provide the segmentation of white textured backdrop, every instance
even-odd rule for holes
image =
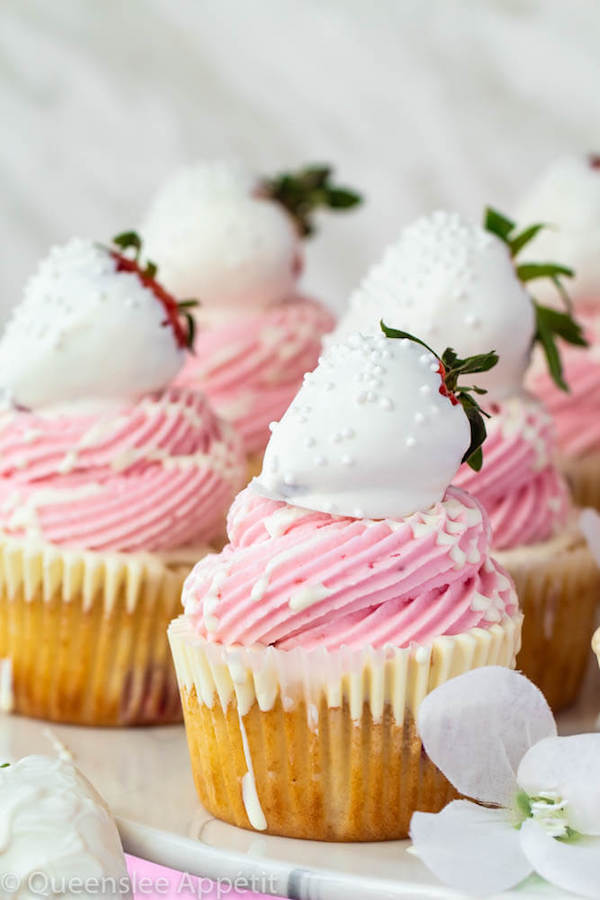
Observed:
[[[600,2],[593,0],[206,0],[2,0],[0,7],[0,59],[1,313],[16,300],[24,279],[49,244],[76,232],[104,238],[136,221],[154,185],[175,166],[198,157],[241,156],[264,172],[309,160],[335,161],[342,180],[361,187],[369,198],[362,212],[326,222],[310,248],[307,284],[337,308],[368,265],[408,219],[435,206],[447,205],[475,214],[487,199],[508,208],[539,167],[561,151],[600,148]]]

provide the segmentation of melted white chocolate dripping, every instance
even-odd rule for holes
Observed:
[[[255,830],[264,831],[267,827],[267,822],[258,796],[248,739],[242,713],[239,711],[238,715],[244,755],[247,771],[242,778],[242,796],[245,809],[250,823]]]
[[[488,629],[475,628],[462,634],[436,638],[430,646],[415,645],[402,649],[389,646],[378,651],[368,647],[358,650],[343,649],[331,653],[323,650],[306,651],[301,648],[285,651],[274,648],[229,648],[217,643],[200,642],[185,615],[170,624],[169,637],[179,681],[183,690],[195,690],[202,703],[211,708],[217,703],[225,710],[234,699],[242,717],[257,703],[261,711],[272,710],[279,697],[286,712],[295,709],[301,703],[319,708],[323,700],[330,709],[339,708],[347,700],[352,720],[361,721],[366,703],[376,722],[382,721],[386,707],[390,706],[395,723],[402,724],[408,714],[415,715],[424,696],[452,672],[456,675],[473,667],[473,659],[480,665],[492,664],[513,667],[520,642],[522,614],[516,612],[513,618],[504,617],[501,624],[492,623]]]
[[[0,658],[0,713],[8,713],[12,712],[14,704],[13,679],[12,670],[12,660],[9,658]]]

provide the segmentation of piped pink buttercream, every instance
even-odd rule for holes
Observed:
[[[474,627],[486,628],[517,611],[517,598],[509,576],[489,557],[490,530],[488,520],[475,498],[451,486],[443,500],[424,512],[417,512],[396,521],[345,518],[301,509],[256,495],[249,487],[236,498],[228,518],[229,543],[221,553],[202,559],[187,579],[183,594],[184,607],[199,635],[226,645],[273,645],[282,649],[301,648],[380,647],[389,644],[399,647],[431,642],[436,636],[456,634]]]
[[[211,540],[220,534],[224,514],[243,476],[244,462],[238,438],[216,417],[202,394],[175,387],[136,403],[126,402],[110,412],[46,415],[18,410],[5,412],[0,419],[0,529],[10,535],[35,537],[55,544],[93,550],[150,551],[170,550]]]
[[[528,385],[550,411],[555,423],[559,450],[565,455],[571,457],[581,457],[594,452],[600,452],[600,315],[585,310],[577,313],[577,318],[584,326],[585,333],[590,345],[588,349],[565,344],[560,345],[565,379],[570,389],[569,393],[560,390],[555,384],[541,360],[536,360],[528,376]]]
[[[334,327],[334,318],[321,304],[306,298],[294,297],[261,312],[239,315],[222,324],[199,331],[195,343],[195,355],[190,357],[175,383],[191,387],[200,387],[206,394],[219,415],[231,422],[242,437],[247,453],[263,451],[269,437],[269,424],[282,416],[301,385],[304,373],[315,369],[321,349],[321,337]]]
[[[566,525],[570,510],[569,494],[566,483],[553,462],[555,442],[553,425],[550,417],[538,403],[527,398],[515,398],[491,409],[492,417],[486,421],[488,435],[483,448],[484,460],[482,469],[477,473],[464,463],[453,482],[473,494],[484,506],[491,521],[494,549],[502,550],[544,541],[558,533]]]

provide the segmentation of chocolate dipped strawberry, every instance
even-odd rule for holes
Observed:
[[[127,232],[116,237],[114,247],[106,247],[88,239],[74,238],[64,245],[53,247],[25,288],[23,299],[16,307],[0,342],[0,380],[7,401],[14,406],[30,409],[40,409],[91,400],[105,402],[126,397],[133,399],[163,387],[174,378],[183,365],[187,349],[193,341],[193,322],[188,308],[192,301],[180,303],[158,282],[156,265],[140,263],[141,241],[135,233]]]

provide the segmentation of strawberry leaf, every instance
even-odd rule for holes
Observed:
[[[562,283],[559,277],[553,275],[551,278],[563,302],[565,308],[572,317],[573,311],[573,304],[571,298],[566,289]]]
[[[516,267],[517,276],[524,283],[537,279],[549,277],[553,280],[562,275],[568,277],[574,277],[574,271],[567,267],[559,264],[549,263],[524,263]]]
[[[516,223],[511,220],[498,211],[491,207],[486,207],[484,215],[484,226],[486,230],[494,234],[504,242],[509,244],[509,236],[516,226]]]
[[[409,340],[414,343],[418,344],[428,350],[436,358],[442,363],[442,358],[424,341],[408,332],[387,326],[381,319],[380,321],[380,328],[387,337],[394,339],[404,339]],[[446,352],[452,354],[455,352],[449,348]]]
[[[186,322],[187,327],[186,340],[186,346],[193,354],[194,350],[194,346],[196,331],[196,325],[195,320],[192,314],[188,312],[183,312],[183,316]]]
[[[489,417],[488,413],[482,409],[474,395],[485,395],[487,391],[475,385],[458,385],[461,375],[487,372],[498,363],[498,356],[495,351],[461,359],[452,348],[446,348],[441,357],[424,341],[405,331],[388,327],[381,319],[380,326],[384,334],[389,338],[409,340],[425,348],[440,362],[440,373],[442,380],[440,391],[442,395],[447,396],[451,403],[461,405],[469,422],[471,434],[470,444],[462,460],[478,472],[483,464],[482,446],[487,435],[484,417]]]
[[[488,371],[496,365],[498,361],[498,356],[495,351],[484,354],[477,355],[463,359],[458,358],[455,352],[449,347],[442,356],[442,361],[446,370],[446,383],[451,391],[457,386],[458,377],[464,374],[469,374],[480,373]],[[452,378],[452,385],[449,384],[449,378]]]
[[[139,259],[142,247],[142,240],[136,231],[130,230],[116,235],[111,242],[123,250],[127,250],[133,248],[135,252],[134,257],[136,261]]]
[[[180,310],[199,307],[200,303],[198,300],[189,298],[191,299],[187,299],[180,301],[178,301],[177,305]]]
[[[349,209],[357,205],[361,202],[360,196],[354,191],[344,188],[331,188],[327,190],[327,204],[330,209]]]
[[[467,464],[477,472],[481,469],[483,462],[483,457],[482,446],[487,436],[487,432],[483,416],[484,414],[479,405],[470,394],[461,389],[456,395],[468,419],[471,431],[471,439],[470,444],[461,461]]]
[[[480,373],[488,371],[498,363],[498,356],[495,351],[461,359],[452,348],[447,348],[442,355],[441,359],[445,372],[444,379],[446,386],[450,392],[455,392],[458,387],[458,380],[462,375]],[[486,392],[479,388],[467,387],[460,386],[463,391],[474,391],[478,393]]]
[[[482,449],[483,448],[479,447],[471,453],[469,457],[465,461],[474,471],[478,472],[481,470],[483,463],[483,454]]]
[[[564,304],[566,312],[559,311],[541,305],[531,296],[535,312],[536,330],[533,341],[540,344],[544,352],[550,374],[559,388],[565,391],[569,390],[564,378],[557,337],[568,343],[579,346],[587,346],[581,327],[572,315],[572,302],[561,278],[574,276],[574,271],[565,265],[549,262],[528,262],[515,265],[516,275],[524,285],[541,278],[548,278],[554,285]],[[495,210],[487,208],[485,214],[485,227],[506,243],[513,258],[544,228],[549,226],[539,223],[530,226],[519,234],[514,234],[516,224]]]
[[[509,244],[512,256],[516,257],[521,250],[536,237],[537,234],[546,227],[550,227],[543,223],[536,223],[525,229],[521,233],[510,239]]]
[[[189,310],[197,307],[201,304],[195,299],[186,299],[177,303],[177,310],[184,319],[186,323],[185,336],[185,346],[194,354],[194,345],[196,333],[196,320]]]
[[[348,210],[362,202],[362,196],[351,189],[332,184],[333,171],[331,167],[326,165],[312,165],[295,172],[282,173],[264,182],[262,194],[280,203],[288,212],[294,220],[301,235],[306,238],[314,232],[313,213],[320,208],[326,208],[334,210]]]
[[[144,269],[144,273],[148,278],[153,279],[155,278],[158,270],[157,264],[149,260],[148,260]]]
[[[569,387],[564,379],[562,362],[556,341],[556,336],[570,344],[583,347],[588,346],[580,325],[569,313],[562,312],[542,305],[534,301],[534,307],[536,315],[536,330],[535,341],[539,342],[545,354],[549,372],[557,386],[565,392],[569,392]]]
[[[545,354],[548,367],[551,376],[557,386],[562,390],[566,392],[570,390],[564,379],[562,362],[560,356],[552,330],[548,327],[543,316],[537,315],[537,324],[536,339],[540,344]]]
[[[588,343],[583,334],[581,325],[568,314],[550,307],[546,307],[536,303],[536,310],[537,320],[543,318],[547,326],[551,329],[553,333],[559,336],[568,343],[579,346],[586,347]]]

